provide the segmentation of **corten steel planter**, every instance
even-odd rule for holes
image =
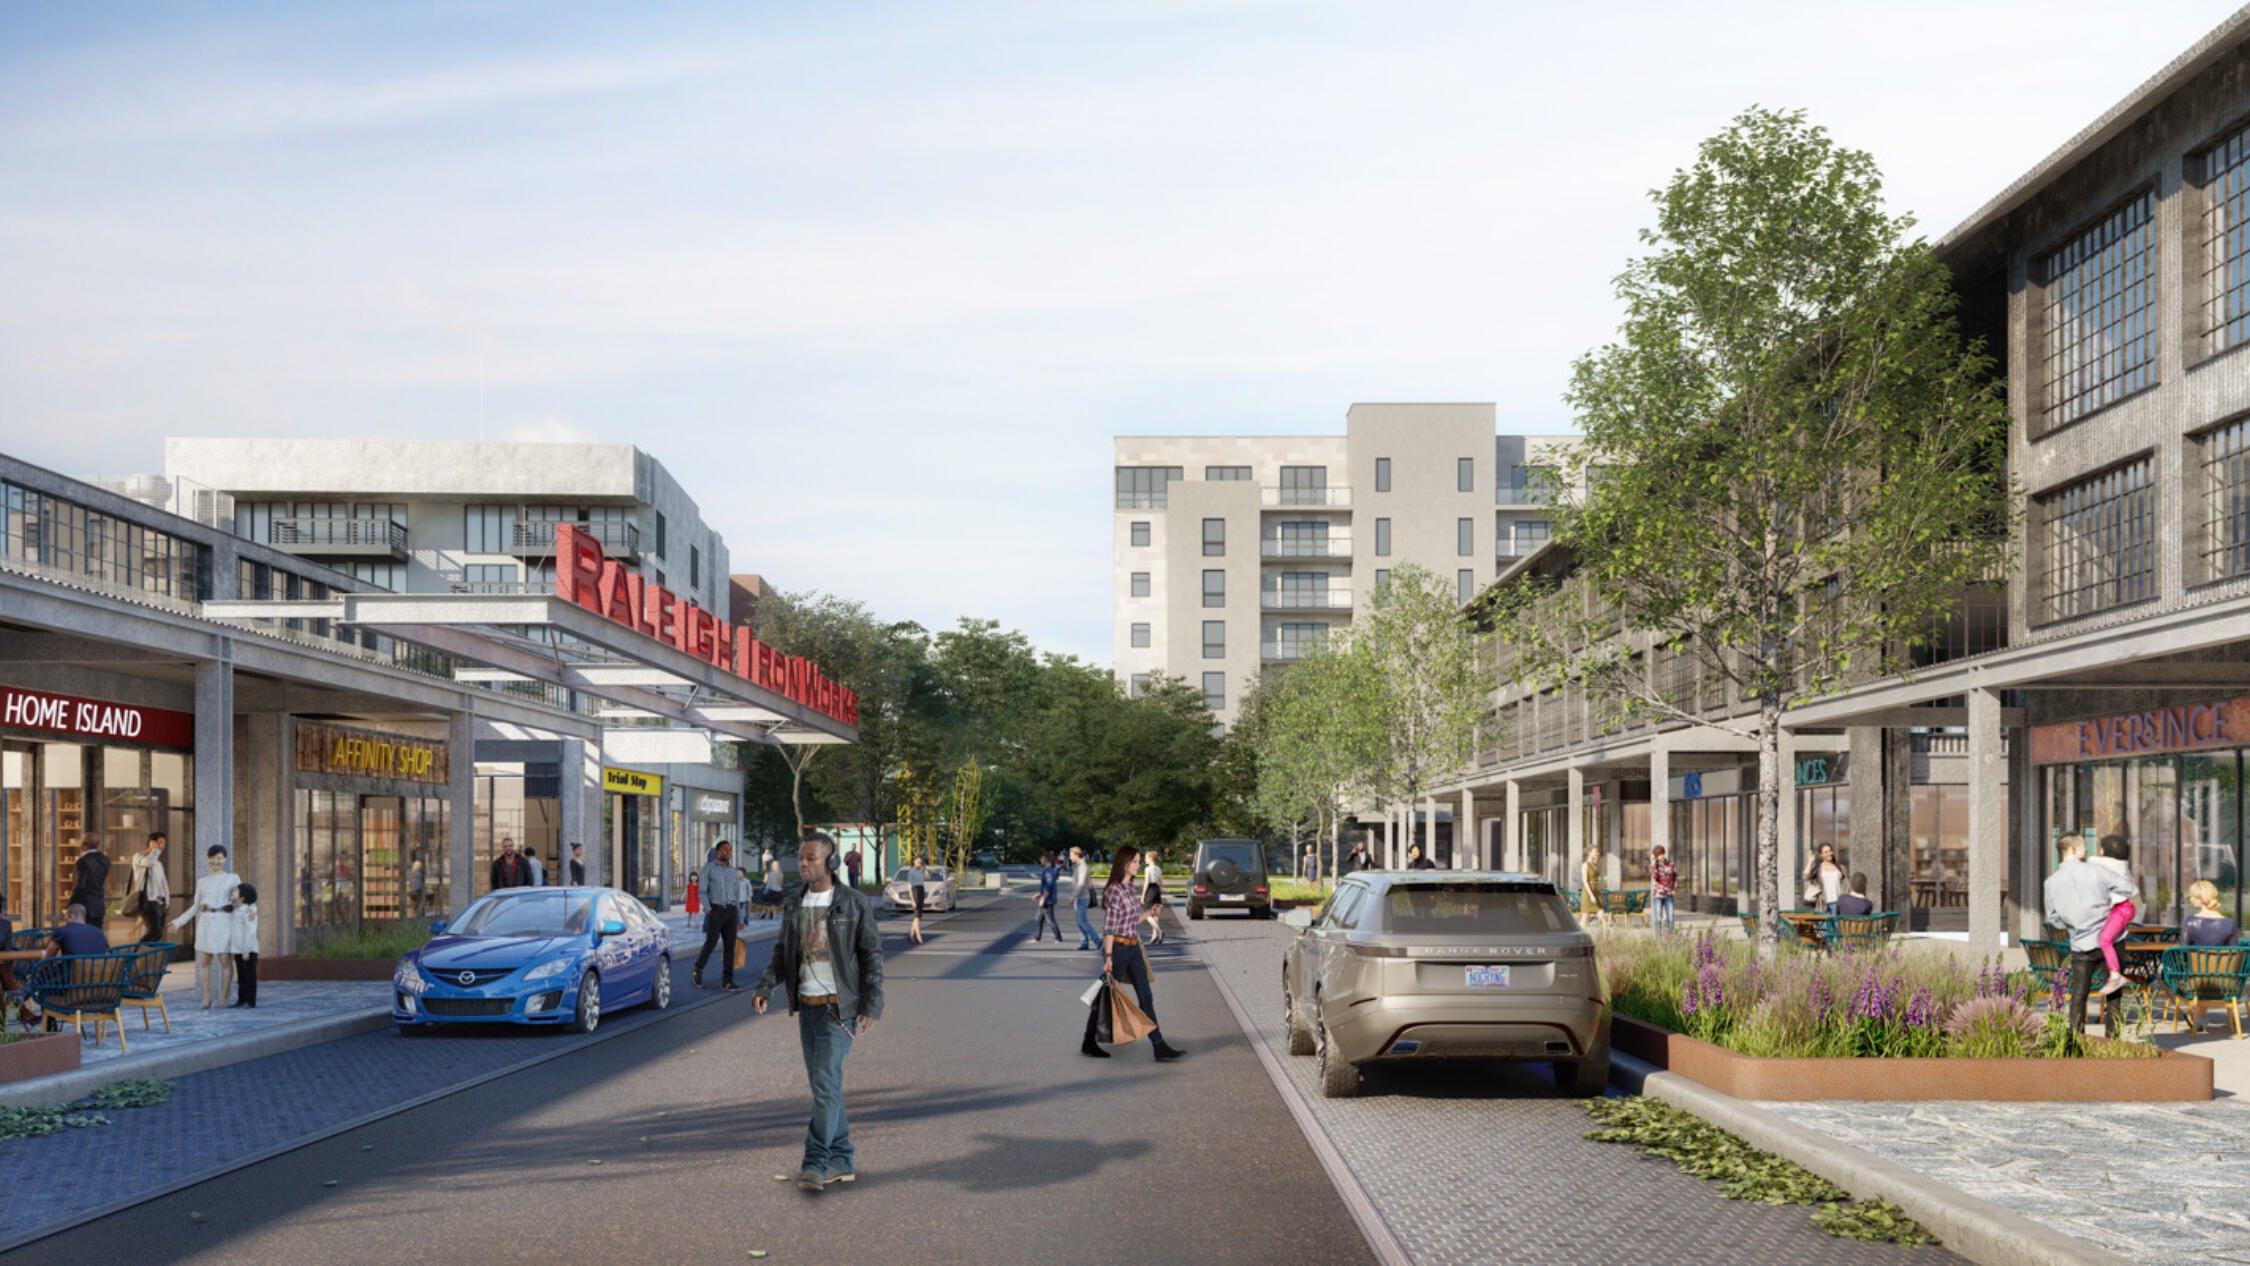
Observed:
[[[392,979],[398,960],[394,958],[323,959],[291,956],[261,956],[257,962],[260,981],[387,981]]]
[[[66,1025],[59,1033],[22,1037],[0,1044],[0,1083],[10,1083],[74,1070],[80,1067],[82,1037],[77,1029]],[[115,1033],[104,1033],[105,1042],[117,1040]]]
[[[2166,1050],[2153,1059],[1781,1058],[1751,1057],[1623,1015],[1613,1017],[1612,1047],[1717,1091],[1745,1100],[1803,1101],[2190,1102],[2212,1099],[2214,1065],[2207,1057]]]

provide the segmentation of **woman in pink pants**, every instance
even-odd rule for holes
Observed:
[[[2130,897],[2119,897],[2111,907],[2100,934],[2099,945],[2109,977],[2101,991],[2102,996],[2114,995],[2128,983],[2122,974],[2116,944],[2125,934],[2137,913],[2137,906]],[[2101,855],[2094,864],[2111,867],[2130,883],[2129,842],[2121,835],[2113,834],[2102,839],[2100,847]]]

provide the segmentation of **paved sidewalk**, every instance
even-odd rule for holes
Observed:
[[[2200,1104],[1768,1103],[1758,1105],[1775,1114],[2148,1266],[2197,1266],[2212,1262],[2250,1263],[2250,1209],[2241,1198],[2250,1185],[2250,1104],[2224,1099]]]
[[[1942,1248],[1911,1249],[1832,1238],[1815,1227],[1804,1208],[1766,1206],[1723,1200],[1717,1187],[1618,1145],[1590,1142],[1581,1136],[1595,1126],[1578,1101],[1558,1098],[1546,1068],[1485,1065],[1434,1067],[1370,1079],[1360,1098],[1322,1099],[1312,1059],[1287,1057],[1280,1016],[1280,955],[1290,930],[1276,923],[1214,918],[1186,925],[1187,934],[1233,990],[1314,1116],[1415,1266],[1493,1266],[1498,1263],[1615,1263],[1622,1266],[1701,1262],[1918,1264],[1960,1261]]]

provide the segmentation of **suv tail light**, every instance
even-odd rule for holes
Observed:
[[[1256,894],[1268,894],[1270,890],[1268,885],[1258,885],[1253,887],[1252,891]]]
[[[1202,885],[1195,885],[1192,892],[1196,895],[1208,895],[1208,889]]]

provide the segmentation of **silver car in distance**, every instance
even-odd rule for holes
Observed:
[[[1550,1062],[1558,1089],[1575,1096],[1599,1095],[1609,1077],[1611,1010],[1591,938],[1580,928],[1551,882],[1535,876],[1497,871],[1360,871],[1345,878],[1317,915],[1300,907],[1283,918],[1299,931],[1286,948],[1282,969],[1284,1016],[1291,1055],[1318,1055],[1326,1097],[1356,1095],[1364,1067],[1450,1061]]]

